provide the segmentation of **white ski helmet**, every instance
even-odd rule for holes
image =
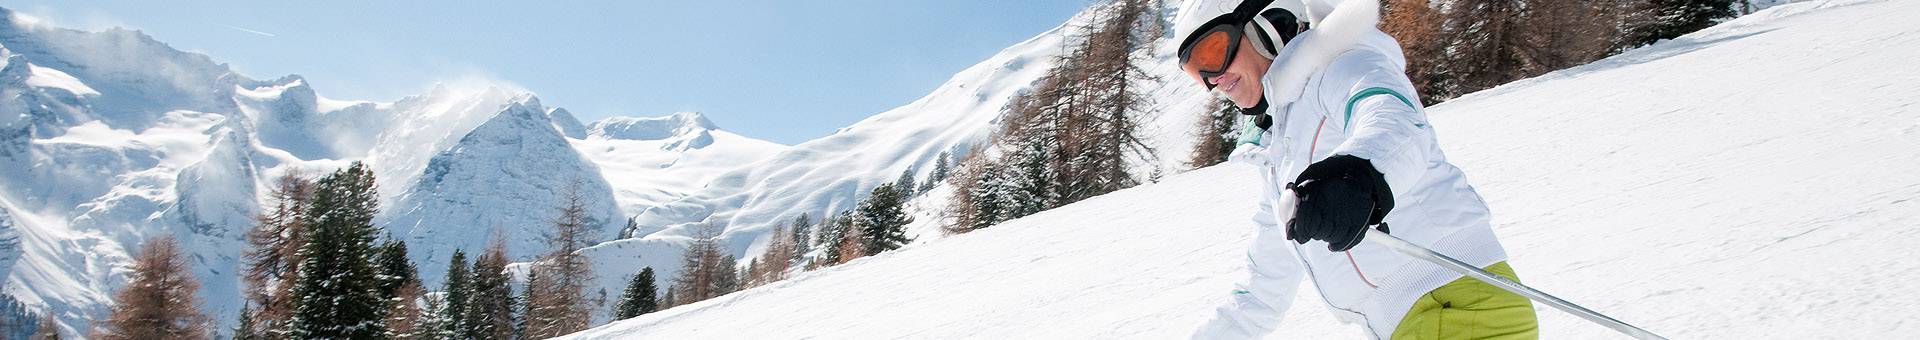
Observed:
[[[1298,30],[1298,24],[1308,22],[1306,4],[1301,0],[1186,0],[1174,18],[1174,41],[1182,42],[1180,48],[1185,48],[1192,36],[1224,21],[1236,21],[1245,25],[1245,34],[1253,44],[1253,48],[1267,58],[1272,58],[1286,40],[1291,39]],[[1282,18],[1291,18],[1297,22],[1277,23],[1272,21],[1286,21]],[[1275,9],[1284,10],[1283,14]]]

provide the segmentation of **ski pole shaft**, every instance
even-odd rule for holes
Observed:
[[[1437,252],[1374,229],[1369,228],[1365,239],[1372,241],[1407,255],[1425,260],[1493,285],[1502,289],[1515,293],[1575,315],[1638,339],[1655,340],[1667,339],[1641,328],[1626,323],[1492,273]]]

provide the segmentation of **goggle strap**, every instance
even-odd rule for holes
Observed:
[[[1263,26],[1254,22],[1244,26],[1245,34],[1254,39],[1248,39],[1252,44],[1252,48],[1262,56],[1270,60],[1276,58],[1277,49],[1269,37],[1260,26]]]

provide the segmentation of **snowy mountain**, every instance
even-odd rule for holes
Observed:
[[[1904,94],[1919,91],[1920,28],[1905,14],[1920,12],[1920,2],[1886,0],[1827,0],[1782,5],[1682,37],[1589,64],[1465,96],[1429,109],[1442,144],[1493,207],[1495,226],[1522,281],[1672,338],[1885,338],[1920,333],[1920,325],[1907,321],[1920,311],[1920,266],[1913,245],[1920,244],[1920,175],[1920,99]],[[1258,180],[1244,165],[1225,165],[1167,178],[1160,183],[1117,192],[968,234],[930,241],[753,289],[647,315],[574,335],[579,338],[1183,338],[1224,299],[1242,274]],[[1304,284],[1276,338],[1347,338],[1364,336],[1358,326],[1339,324]],[[1543,338],[1618,338],[1617,334],[1555,310],[1541,309]]]
[[[647,208],[675,200],[697,191],[703,186],[732,169],[751,164],[786,150],[787,146],[739,135],[720,128],[700,113],[682,112],[660,117],[612,117],[594,122],[585,128],[586,138],[573,141],[576,149],[599,165],[609,182],[614,186],[626,216],[637,215]],[[643,236],[662,229],[656,225],[641,225],[646,229],[633,231],[632,235]]]
[[[529,258],[546,248],[543,236],[570,195],[577,195],[585,203],[589,239],[610,239],[623,220],[609,186],[594,165],[572,148],[567,139],[557,130],[538,99],[522,95],[429,160],[419,178],[382,211],[383,218],[374,222],[409,243],[410,257],[417,263],[422,279],[434,283],[446,272],[446,262],[453,249],[484,249],[496,229],[502,233],[510,258]]]
[[[916,178],[926,178],[939,154],[946,151],[956,158],[987,140],[1005,104],[1046,72],[1063,50],[1067,38],[1091,20],[1093,11],[1088,9],[1052,30],[1012,46],[960,72],[927,95],[905,105],[875,115],[821,138],[806,141],[757,163],[727,172],[692,194],[642,211],[637,220],[642,225],[666,228],[650,237],[664,240],[685,237],[692,226],[707,224],[726,226],[723,243],[734,253],[750,256],[763,252],[767,231],[804,213],[815,218],[850,209],[876,186],[894,181],[902,172],[912,171]],[[1159,99],[1152,108],[1160,114],[1147,118],[1149,144],[1155,145],[1162,155],[1184,155],[1187,148],[1189,127],[1205,98],[1202,89],[1175,82],[1152,82],[1144,84],[1150,97]],[[1153,73],[1177,74],[1171,46],[1153,50]],[[1181,168],[1174,157],[1143,160],[1134,168],[1152,172],[1170,172]],[[930,231],[939,218],[926,214],[912,230]],[[942,235],[922,232],[917,236],[930,240]],[[933,207],[938,202],[922,202],[916,206]],[[926,200],[939,201],[945,197],[922,197]],[[1171,7],[1163,13],[1171,19]]]
[[[684,196],[716,174],[770,155],[784,146],[725,132],[706,119],[648,141],[588,136],[588,127],[563,108],[545,106],[529,91],[498,84],[467,82],[441,84],[421,94],[390,101],[329,99],[298,74],[256,81],[205,55],[180,51],[136,30],[116,29],[94,32],[53,27],[26,14],[0,9],[0,142],[0,273],[6,276],[0,292],[17,298],[35,311],[55,315],[68,335],[77,335],[109,309],[112,291],[125,283],[131,253],[150,236],[174,235],[181,241],[201,285],[201,305],[225,332],[237,318],[245,235],[273,178],[292,173],[318,177],[355,161],[368,162],[379,178],[383,214],[376,219],[394,236],[408,241],[428,283],[435,286],[454,247],[477,251],[496,227],[509,241],[511,254],[523,258],[544,249],[541,234],[576,179],[602,240],[614,238],[627,217],[652,204]],[[605,131],[621,130],[609,122]]]

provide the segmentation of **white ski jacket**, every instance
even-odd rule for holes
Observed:
[[[1416,298],[1462,275],[1365,240],[1348,252],[1328,252],[1326,242],[1314,241],[1301,245],[1287,239],[1284,224],[1292,207],[1276,207],[1286,187],[1312,162],[1343,154],[1366,158],[1384,175],[1397,204],[1384,219],[1393,235],[1480,267],[1506,260],[1506,255],[1490,228],[1489,209],[1458,168],[1447,162],[1404,70],[1406,63],[1397,42],[1374,27],[1379,11],[1373,1],[1347,1],[1319,26],[1306,32],[1284,47],[1262,80],[1274,123],[1256,145],[1240,145],[1233,157],[1235,162],[1256,165],[1262,178],[1262,200],[1253,220],[1257,230],[1248,252],[1248,278],[1237,285],[1229,300],[1193,336],[1198,339],[1242,339],[1263,337],[1277,329],[1302,279],[1312,280],[1334,314],[1344,322],[1363,324],[1373,338],[1388,339]]]

